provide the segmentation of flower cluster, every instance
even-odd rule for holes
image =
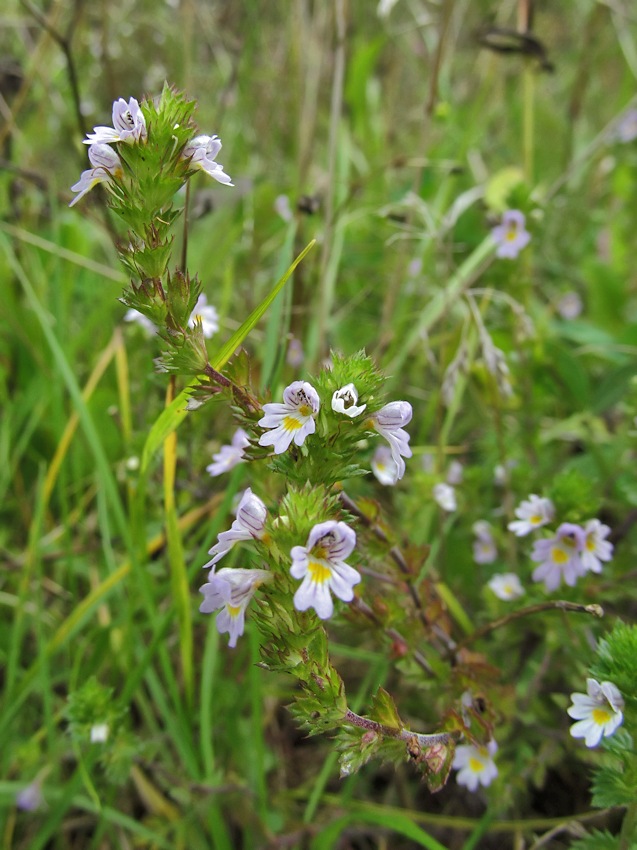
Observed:
[[[257,588],[273,578],[269,570],[224,568],[216,572],[216,564],[238,542],[264,538],[267,510],[263,502],[248,488],[239,503],[236,519],[229,530],[218,534],[218,543],[209,550],[213,557],[203,568],[212,567],[208,580],[199,590],[205,597],[200,606],[201,613],[211,613],[223,608],[216,621],[218,632],[230,634],[229,646],[234,647],[244,630],[246,608]],[[361,581],[360,573],[344,561],[352,554],[356,544],[356,533],[343,521],[328,520],[313,526],[304,545],[294,546],[290,553],[291,560],[290,575],[301,582],[293,597],[293,605],[300,613],[313,607],[320,619],[327,619],[333,615],[332,594],[343,601],[351,602],[354,596],[353,587]]]
[[[553,536],[535,541],[531,553],[531,559],[538,564],[531,575],[535,582],[544,582],[546,590],[550,592],[556,590],[562,582],[571,587],[575,585],[578,579],[588,572],[600,573],[604,563],[612,559],[613,545],[606,539],[610,532],[610,528],[595,517],[581,525],[569,522],[560,523]],[[517,520],[509,523],[508,528],[518,536],[524,536],[552,522],[555,517],[555,508],[550,500],[533,494],[516,509]]]
[[[73,191],[78,193],[69,206],[73,206],[98,183],[108,183],[123,176],[123,168],[121,158],[110,146],[120,144],[131,145],[148,143],[147,121],[142,108],[137,100],[131,97],[128,101],[120,98],[113,103],[112,116],[113,127],[97,126],[87,136],[83,143],[89,146],[88,153],[92,168],[83,172],[78,182],[71,187]],[[215,160],[222,147],[219,137],[202,135],[189,140],[184,146],[179,157],[189,165],[191,171],[202,170],[220,183],[232,186],[231,178],[225,173],[223,167]]]
[[[294,381],[283,390],[283,403],[268,403],[263,406],[264,415],[257,424],[266,431],[259,436],[258,444],[264,447],[272,446],[275,455],[284,454],[293,442],[297,446],[303,446],[307,437],[315,433],[321,402],[317,391],[310,383],[303,381]],[[403,458],[413,456],[409,444],[409,434],[403,429],[412,418],[412,407],[407,401],[395,401],[387,404],[371,416],[361,421],[361,438],[364,430],[372,430],[384,437],[390,446],[378,449],[372,461],[372,470],[382,484],[393,485],[405,474],[405,463]],[[331,399],[331,409],[337,416],[352,420],[361,416],[367,408],[367,403],[358,404],[359,395],[354,383],[349,383],[333,392]]]

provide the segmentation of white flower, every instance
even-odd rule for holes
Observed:
[[[457,507],[455,492],[454,488],[448,484],[444,483],[437,483],[433,489],[433,495],[435,500],[441,508],[446,511],[451,512],[455,511]]]
[[[94,127],[94,132],[87,135],[84,144],[107,144],[119,142],[133,143],[147,138],[147,132],[145,119],[138,102],[135,98],[130,98],[128,104],[123,98],[119,98],[113,105],[112,117],[113,123],[113,128],[102,126]]]
[[[358,394],[354,384],[350,383],[333,393],[331,405],[333,411],[344,414],[350,418],[354,418],[361,414],[366,408],[366,404],[357,407]]]
[[[199,589],[205,597],[198,610],[203,613],[210,613],[222,608],[216,619],[216,626],[219,634],[228,633],[230,637],[228,646],[232,648],[236,647],[237,639],[244,633],[245,617],[245,610],[255,591],[262,584],[272,578],[268,571],[259,569],[223,568],[217,573],[212,571],[209,577],[209,581]]]
[[[552,521],[554,517],[554,507],[550,499],[531,494],[528,499],[522,502],[515,511],[515,515],[519,519],[508,524],[508,529],[513,532],[516,536],[524,536],[528,534],[532,531]]]
[[[497,597],[502,600],[509,601],[519,598],[525,593],[518,576],[513,573],[506,573],[504,574],[496,574],[489,580],[488,586]]]
[[[571,320],[576,318],[581,314],[583,307],[583,303],[579,294],[575,291],[571,291],[564,294],[557,303],[556,308],[559,315],[566,320]]]
[[[286,222],[290,222],[293,218],[293,214],[288,196],[284,194],[280,194],[276,198],[273,205],[276,213]]]
[[[570,734],[576,738],[584,738],[587,747],[594,747],[598,745],[602,738],[612,735],[623,722],[623,713],[624,701],[617,687],[612,683],[607,681],[600,684],[594,679],[587,678],[587,694],[575,693],[571,694],[572,705],[566,710],[569,716],[578,721],[570,727]]]
[[[508,471],[505,465],[499,464],[494,467],[494,484],[497,486],[504,486],[508,478]]]
[[[356,543],[356,533],[343,522],[330,520],[313,526],[305,546],[296,546],[290,551],[293,562],[290,572],[292,577],[304,580],[294,595],[294,607],[301,612],[313,607],[321,619],[328,619],[333,614],[333,604],[330,591],[341,600],[349,603],[353,598],[353,586],[360,582],[361,576],[357,571],[343,561],[352,553]]]
[[[41,784],[41,780],[37,778],[17,793],[15,801],[17,808],[23,811],[36,811],[44,806],[45,802],[42,793]]]
[[[546,590],[550,592],[558,588],[562,579],[569,586],[574,586],[578,577],[584,575],[585,569],[582,563],[581,555],[584,549],[586,539],[584,529],[577,525],[570,523],[561,523],[554,537],[536,541],[531,554],[531,559],[540,562],[540,566],[535,569],[532,575],[534,581],[544,581]]]
[[[252,493],[251,489],[247,488],[243,495],[237,509],[237,517],[233,522],[230,530],[222,532],[218,535],[218,542],[209,550],[209,554],[214,556],[203,568],[215,565],[237,542],[252,539],[259,539],[263,537],[267,512],[265,505],[259,497]]]
[[[477,536],[473,544],[473,553],[474,561],[479,564],[486,564],[493,563],[497,557],[497,548],[494,539],[489,535]]]
[[[410,435],[403,429],[411,420],[413,411],[411,405],[405,401],[395,401],[387,404],[370,419],[370,425],[389,442],[392,455],[398,471],[397,480],[403,477],[405,470],[405,464],[403,457],[411,458],[412,454],[409,444]]]
[[[258,425],[266,429],[274,429],[262,435],[259,440],[259,446],[273,446],[274,454],[281,454],[287,450],[293,440],[298,447],[303,444],[307,436],[315,432],[315,423],[314,418],[319,411],[320,401],[316,390],[307,382],[295,381],[286,388],[283,393],[284,403],[269,403],[262,406],[265,416],[260,419]]]
[[[495,541],[492,535],[491,525],[487,521],[479,520],[473,524],[472,529],[476,539],[473,544],[473,553],[475,562],[479,564],[486,564],[491,563],[497,559],[497,549]]]
[[[286,361],[288,365],[296,369],[302,365],[305,359],[305,355],[303,349],[301,341],[293,336],[289,343],[286,356]]]
[[[216,477],[230,470],[243,461],[244,454],[244,450],[249,444],[248,434],[241,428],[238,428],[233,435],[230,445],[222,445],[219,452],[213,455],[213,462],[206,467],[206,470],[211,476]]]
[[[110,730],[108,724],[104,723],[94,724],[90,730],[90,743],[105,743],[108,738]]]
[[[229,186],[233,186],[230,176],[225,173],[222,166],[215,161],[222,146],[218,136],[201,135],[194,138],[184,146],[182,157],[190,160],[190,168],[202,170],[219,182]]]
[[[492,740],[486,746],[462,745],[456,748],[452,767],[459,771],[456,777],[458,784],[466,786],[470,791],[475,792],[479,784],[487,787],[498,776],[498,771],[492,757],[497,750],[497,743]]]
[[[398,467],[392,456],[391,450],[389,446],[381,445],[376,450],[371,461],[371,468],[374,475],[380,483],[386,486],[392,486],[396,484],[398,479]]]
[[[627,143],[631,142],[637,138],[637,109],[630,109],[624,113],[622,117],[616,126],[615,131],[615,136],[618,141],[623,143]]]
[[[129,308],[124,317],[124,321],[137,324],[142,328],[150,335],[156,333],[157,329],[153,322],[146,316],[134,308]]]
[[[460,484],[463,478],[464,468],[461,462],[454,459],[448,467],[446,480],[448,484],[455,486]]]
[[[602,561],[609,561],[612,559],[613,545],[605,539],[610,532],[610,528],[606,525],[602,524],[599,519],[593,519],[586,522],[584,526],[584,530],[586,537],[582,554],[581,559],[584,570],[599,573],[602,569]]]
[[[189,328],[194,328],[197,320],[201,320],[203,334],[206,339],[211,338],[219,329],[219,319],[217,311],[215,307],[208,304],[206,295],[202,293],[199,296],[188,322]]]
[[[496,255],[499,258],[515,259],[518,254],[529,242],[531,237],[525,228],[525,216],[520,210],[509,210],[504,213],[501,224],[493,228],[491,232],[493,239],[497,246]]]
[[[73,206],[96,185],[100,183],[109,183],[113,177],[121,178],[123,172],[120,157],[106,144],[93,144],[88,150],[88,155],[92,168],[82,172],[80,180],[71,187],[71,191],[78,193],[68,206]]]

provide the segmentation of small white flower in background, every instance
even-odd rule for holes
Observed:
[[[474,535],[480,539],[488,539],[492,538],[492,527],[490,523],[484,520],[479,520],[473,523],[472,530]]]
[[[411,421],[413,412],[411,405],[405,401],[395,401],[387,404],[370,419],[370,425],[387,440],[390,446],[391,453],[398,470],[397,481],[403,477],[405,470],[405,464],[403,457],[411,458],[412,453],[409,443],[410,436],[403,428]]]
[[[102,126],[94,127],[93,134],[88,134],[83,144],[107,144],[119,142],[133,143],[146,140],[147,134],[145,119],[138,102],[135,98],[130,98],[127,103],[122,97],[113,103],[112,119],[114,128]]]
[[[473,544],[473,553],[475,562],[479,564],[484,564],[491,563],[497,559],[497,548],[492,534],[491,525],[483,520],[474,522],[472,530],[476,538]]]
[[[438,505],[444,510],[451,513],[457,509],[456,497],[454,488],[448,484],[444,483],[437,483],[433,489],[433,496]]]
[[[292,337],[289,343],[286,356],[286,361],[288,365],[294,368],[298,368],[303,364],[305,357],[301,341],[294,337]]]
[[[206,470],[211,476],[216,477],[230,470],[240,463],[241,463],[244,457],[244,450],[249,444],[248,434],[241,428],[238,428],[233,435],[230,445],[224,445],[220,447],[219,452],[213,455],[213,462],[206,467]]]
[[[560,586],[562,579],[569,586],[575,586],[578,577],[582,576],[585,571],[581,557],[586,541],[585,531],[580,526],[570,523],[562,523],[558,528],[555,536],[547,539],[537,540],[534,544],[531,554],[531,559],[541,564],[533,572],[532,577],[535,582],[543,581],[547,591],[554,591]]]
[[[198,610],[202,613],[211,613],[222,608],[216,619],[216,627],[220,634],[228,633],[230,637],[228,647],[235,648],[238,639],[244,632],[246,607],[259,586],[265,582],[271,580],[271,575],[268,571],[259,569],[223,568],[216,573],[212,571],[207,582],[199,590],[205,596]]]
[[[273,429],[259,437],[259,446],[273,446],[274,454],[280,454],[286,451],[293,441],[298,447],[303,444],[307,436],[315,432],[315,417],[319,411],[320,401],[316,391],[308,382],[296,381],[286,387],[283,393],[284,403],[269,403],[262,406],[265,416],[260,419],[258,423],[262,428]]]
[[[92,725],[90,732],[90,743],[105,743],[108,739],[110,730],[108,724],[104,723]]]
[[[17,808],[23,811],[36,811],[44,806],[45,802],[42,794],[41,785],[41,780],[37,778],[30,783],[16,794],[15,802]]]
[[[188,322],[189,328],[194,328],[195,324],[198,319],[201,321],[203,334],[206,339],[211,338],[219,329],[219,318],[216,308],[212,305],[208,304],[206,295],[202,293],[199,296]]]
[[[634,141],[637,137],[637,109],[629,109],[622,117],[616,126],[615,132],[615,136],[618,141],[622,143],[628,143]]]
[[[464,469],[462,463],[456,460],[453,460],[448,467],[446,479],[447,483],[453,486],[461,484],[463,479]]]
[[[509,477],[509,471],[506,465],[499,464],[494,467],[493,481],[496,486],[500,487],[504,486],[507,482]]]
[[[581,555],[581,559],[584,570],[599,573],[602,569],[602,561],[606,562],[612,560],[613,545],[605,539],[610,532],[609,526],[603,524],[597,519],[593,519],[586,522],[584,526],[585,540],[583,551]]]
[[[416,277],[422,272],[423,262],[421,258],[415,258],[410,261],[408,268],[408,275],[411,277]]]
[[[350,418],[354,418],[361,414],[366,408],[366,403],[357,407],[358,394],[354,384],[350,383],[333,393],[331,405],[333,411],[344,414]]]
[[[108,183],[115,177],[120,178],[123,173],[120,157],[106,144],[93,144],[88,150],[88,155],[92,168],[82,172],[80,180],[71,187],[71,191],[78,193],[74,199],[70,202],[69,207],[73,206],[92,189],[99,183]]]
[[[183,159],[190,159],[190,168],[201,170],[219,182],[229,186],[233,186],[230,176],[224,172],[223,166],[216,162],[216,158],[222,147],[222,143],[217,136],[200,135],[194,138],[185,145],[182,155]]]
[[[124,321],[138,325],[142,328],[150,335],[155,334],[157,329],[153,322],[145,315],[133,308],[129,308],[124,317]]]
[[[253,539],[259,539],[263,537],[267,512],[265,505],[259,497],[252,493],[251,489],[247,488],[243,495],[237,509],[237,517],[233,522],[230,530],[222,532],[218,535],[218,542],[209,550],[209,554],[214,556],[203,568],[215,565],[238,542]]]
[[[582,313],[583,305],[582,299],[578,293],[574,291],[570,291],[562,296],[557,303],[556,308],[560,317],[566,320],[572,320],[577,318]]]
[[[617,687],[612,683],[607,681],[600,684],[595,679],[587,678],[587,694],[577,693],[571,693],[572,704],[567,710],[568,716],[578,721],[570,727],[570,734],[575,738],[584,738],[587,747],[594,747],[598,745],[603,737],[611,736],[623,722],[623,715],[624,701]]]
[[[474,561],[479,564],[489,564],[494,562],[497,558],[497,548],[494,539],[489,535],[478,536],[474,541],[472,548]]]
[[[466,786],[470,791],[475,792],[479,785],[486,787],[498,776],[498,770],[493,760],[493,756],[497,750],[497,745],[495,741],[491,741],[485,746],[461,745],[456,748],[452,768],[459,771],[456,777],[458,784]]]
[[[288,196],[284,194],[279,194],[274,201],[274,210],[285,222],[289,222],[293,219],[293,214]]]
[[[528,499],[522,502],[515,510],[515,515],[519,519],[509,523],[507,528],[517,536],[525,536],[535,529],[539,528],[553,520],[555,512],[554,507],[550,499],[531,494]]]
[[[521,584],[518,576],[513,573],[506,573],[504,574],[496,574],[488,581],[488,586],[497,597],[502,600],[509,601],[519,598],[524,595],[525,591]]]
[[[360,582],[361,576],[357,571],[343,561],[354,551],[356,540],[356,533],[343,522],[329,520],[314,526],[310,532],[306,545],[292,547],[291,554],[293,563],[290,572],[295,579],[304,579],[294,595],[294,607],[301,612],[313,607],[320,619],[330,618],[333,612],[333,604],[331,593],[347,603],[354,599],[353,586]]]
[[[391,450],[389,446],[381,445],[376,450],[371,460],[371,468],[374,475],[379,482],[386,486],[393,486],[397,483],[398,477],[398,467],[392,456]]]
[[[508,210],[503,215],[501,224],[495,227],[490,231],[497,246],[496,256],[500,258],[515,259],[519,253],[529,242],[531,237],[525,228],[525,216],[520,210]]]

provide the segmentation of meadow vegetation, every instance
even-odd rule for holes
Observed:
[[[637,169],[637,14],[628,2],[535,3],[530,0],[305,0],[50,2],[7,0],[0,22],[0,514],[0,667],[0,848],[21,850],[371,848],[628,850],[637,847],[637,482],[637,277],[634,264]]]

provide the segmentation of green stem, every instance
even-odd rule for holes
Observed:
[[[627,808],[624,818],[619,840],[618,850],[629,850],[635,846],[635,839],[637,836],[637,800]]]
[[[189,584],[174,494],[177,448],[177,435],[175,429],[164,440],[164,506],[172,591],[179,622],[180,646],[181,663],[185,690],[188,703],[192,705],[194,680],[193,657],[193,633]],[[175,395],[175,378],[171,375],[166,396],[166,407],[170,405]]]

